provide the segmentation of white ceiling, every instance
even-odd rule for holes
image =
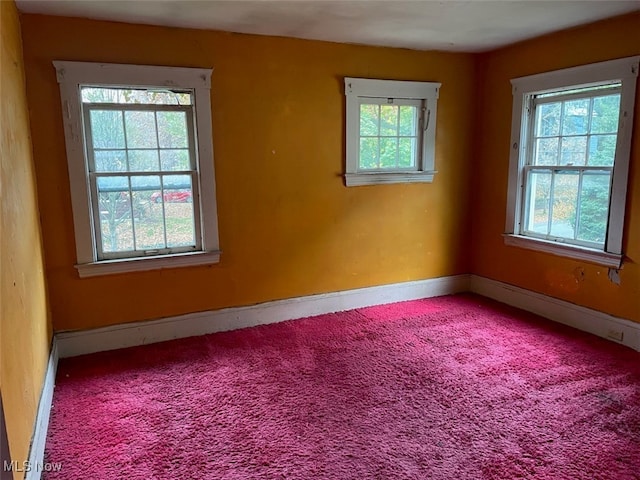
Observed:
[[[16,0],[19,10],[23,12],[108,20],[131,23],[137,23],[322,40],[337,42],[398,47],[425,50],[441,50],[475,52],[488,50],[532,37],[640,9],[640,1],[588,0],[575,1],[555,0],[513,0],[509,1],[463,0],[430,1],[426,0],[296,0],[128,0]]]

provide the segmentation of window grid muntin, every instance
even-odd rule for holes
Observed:
[[[612,166],[586,165],[589,160],[590,138],[596,136],[613,135],[614,133],[591,134],[594,99],[614,95],[621,95],[622,87],[620,81],[583,88],[574,86],[557,92],[533,93],[526,97],[525,102],[527,106],[523,114],[525,122],[527,143],[525,148],[526,156],[522,170],[521,207],[519,227],[519,233],[525,236],[603,250],[606,249],[609,215],[611,207],[611,192],[613,177],[613,168],[615,164],[615,152]],[[582,185],[584,174],[591,171],[599,171],[606,172],[609,177],[608,210],[603,243],[586,241],[577,239],[580,229],[580,214],[582,190]],[[550,234],[553,217],[553,202],[555,194],[555,182],[556,172],[578,170],[579,184],[576,199],[575,213],[576,217],[573,238],[556,236]],[[531,171],[538,171],[551,173],[551,183],[549,197],[549,205],[547,235],[542,235],[529,229],[530,216],[535,213],[530,204],[531,196]],[[564,105],[566,101],[571,101],[578,99],[589,99],[589,110],[587,116],[588,126],[585,134],[562,135],[564,124]],[[558,128],[558,135],[540,136],[536,135],[537,123],[537,115],[540,106],[548,103],[560,103],[560,118]],[[560,165],[562,153],[562,138],[586,137],[585,158],[585,165]],[[556,152],[556,165],[534,165],[537,158],[537,140],[541,138],[547,139],[558,137]],[[615,134],[617,142],[620,125],[619,118]],[[617,113],[620,115],[620,105]]]
[[[91,128],[90,121],[90,111],[100,111],[105,110],[122,111],[123,130],[125,138],[125,148],[94,148],[92,143],[86,142],[87,149],[98,151],[108,151],[125,150],[129,151],[148,150],[154,151],[189,150],[189,156],[191,168],[196,170],[197,159],[195,156],[195,137],[193,117],[193,106],[163,105],[129,104],[119,104],[83,103],[83,114],[85,132]],[[128,148],[127,136],[124,111],[174,112],[172,111],[184,112],[186,116],[188,141],[187,147],[180,148],[174,147],[160,147],[157,124],[157,115],[154,115],[156,130],[156,143],[157,147],[142,147]],[[95,160],[93,154],[88,157],[88,166],[90,171],[95,171]],[[131,171],[129,166],[128,153],[127,156],[127,171]]]
[[[184,252],[196,251],[201,248],[200,235],[200,226],[198,220],[198,205],[196,200],[198,197],[197,172],[192,171],[163,172],[123,172],[89,173],[92,201],[92,207],[94,222],[100,226],[94,227],[96,246],[100,259],[109,259],[139,256],[146,256],[150,254],[159,255]],[[135,220],[133,200],[133,193],[146,190],[158,190],[163,199],[166,191],[176,190],[173,186],[165,184],[165,177],[188,175],[190,179],[192,195],[192,209],[194,224],[193,224],[195,245],[183,246],[168,246],[166,223],[166,202],[161,200],[163,227],[163,235],[166,248],[147,248],[140,250],[136,250]],[[100,203],[99,194],[106,190],[99,191],[97,185],[99,179],[106,177],[126,177],[129,208],[132,221],[132,230],[134,245],[134,250],[126,250],[115,252],[104,252],[101,226]],[[144,176],[159,176],[160,188],[139,189],[134,190],[131,186],[131,178]]]
[[[602,172],[601,175],[609,175],[609,190],[608,199],[609,205],[611,200],[611,187],[613,172],[613,167],[595,166],[534,166],[528,165],[523,168],[525,185],[523,189],[524,195],[522,218],[520,233],[527,236],[548,240],[562,242],[594,248],[602,249],[606,241],[606,231],[609,226],[605,226],[605,237],[602,243],[583,240],[577,238],[580,231],[580,212],[582,201],[582,185],[585,174],[592,172]],[[575,222],[573,238],[551,235],[554,203],[556,175],[563,172],[575,172],[578,176],[578,183],[575,210]],[[535,209],[531,207],[531,172],[538,173],[547,173],[551,175],[549,198],[547,202],[548,209],[547,234],[542,234],[529,229],[531,217],[535,213]]]
[[[84,133],[86,153],[85,157],[87,165],[89,181],[94,243],[97,259],[104,260],[143,257],[151,255],[168,255],[202,250],[201,218],[199,200],[196,140],[194,124],[194,102],[190,105],[93,103],[86,102],[82,103]],[[127,177],[130,217],[134,249],[115,252],[105,252],[103,243],[99,193],[97,186],[98,177]],[[135,218],[133,210],[133,191],[131,185],[131,178],[136,176],[158,176],[160,180],[160,190],[162,210],[163,234],[165,248],[136,250]],[[167,247],[166,208],[164,199],[165,191],[165,176],[189,175],[191,179],[191,210],[193,221],[193,237],[196,245]],[[189,154],[189,163],[192,168],[188,170],[162,170],[160,151],[167,150],[186,150],[160,147],[157,117],[158,111],[179,111],[185,113],[187,136],[187,147]],[[95,110],[112,110],[122,112],[124,143],[124,149],[103,148],[94,149],[90,113]],[[150,111],[154,113],[156,148],[128,148],[128,144],[125,117],[125,111]],[[127,170],[114,172],[95,172],[95,151],[113,151],[124,150]],[[158,152],[158,170],[130,171],[129,150],[154,150]]]
[[[530,99],[531,119],[529,123],[528,136],[529,139],[527,151],[526,165],[533,165],[536,160],[537,156],[536,146],[539,139],[558,139],[557,152],[557,161],[556,165],[560,165],[561,149],[562,139],[567,138],[578,138],[582,137],[586,139],[585,158],[585,165],[588,165],[590,139],[594,137],[611,136],[615,135],[617,140],[617,133],[619,130],[619,121],[617,131],[592,133],[593,105],[595,99],[615,95],[621,95],[621,88],[617,83],[616,86],[605,89],[599,89],[592,91],[593,95],[577,94],[552,96],[541,99],[533,94]],[[565,101],[570,101],[576,99],[589,99],[589,106],[586,133],[582,134],[562,134],[565,119],[564,110]],[[537,135],[536,131],[538,107],[550,103],[560,103],[560,117],[558,129],[558,135]]]
[[[360,96],[358,99],[358,137],[357,160],[357,171],[370,173],[393,172],[407,172],[420,171],[422,168],[423,128],[423,113],[426,109],[426,100],[399,98],[373,97]],[[378,135],[361,135],[361,123],[362,121],[361,110],[362,105],[378,105],[378,125],[377,129]],[[377,168],[368,168],[362,167],[361,156],[361,140],[364,138],[378,138],[378,144]],[[381,107],[385,105],[398,106],[397,122],[396,129],[397,135],[381,135]],[[392,138],[396,139],[396,158],[395,167],[380,167],[380,138]],[[407,106],[414,107],[415,111],[413,120],[414,130],[414,135],[400,135],[400,106]],[[412,165],[408,167],[403,167],[399,166],[400,145],[400,139],[413,139]]]

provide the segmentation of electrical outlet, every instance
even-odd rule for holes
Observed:
[[[615,340],[621,342],[623,341],[623,332],[619,330],[612,329],[608,329],[607,333],[607,337],[610,339]]]

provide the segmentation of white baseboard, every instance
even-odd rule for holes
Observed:
[[[58,347],[56,339],[54,335],[50,353],[35,421],[34,431],[29,451],[29,456],[28,460],[30,468],[26,473],[25,480],[40,480],[43,469],[45,448],[53,397],[58,360]]]
[[[475,293],[530,312],[552,320],[596,335],[640,351],[640,324],[601,312],[508,284],[479,276],[471,275],[470,282],[470,290]],[[613,338],[613,332],[622,335],[622,339]]]
[[[59,358],[129,347],[277,322],[376,305],[470,291],[522,309],[627,346],[640,351],[640,324],[508,284],[483,277],[464,274],[460,275],[386,285],[273,301],[250,306],[236,307],[139,322],[117,325],[90,330],[61,332],[56,335]],[[621,340],[611,337],[612,331],[623,335]]]
[[[60,358],[116,349],[236,329],[370,306],[464,292],[469,290],[469,275],[465,274],[417,281],[406,282],[274,301],[248,306],[196,313],[154,320],[124,324],[89,330],[56,333]]]

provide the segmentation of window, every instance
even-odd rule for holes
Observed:
[[[421,182],[431,182],[434,176],[435,134],[437,111],[437,101],[440,83],[413,82],[363,79],[346,77],[345,82],[345,91],[347,102],[346,155],[346,185],[351,186],[381,183]]]
[[[639,56],[524,77],[512,80],[514,98],[506,232],[505,243],[584,260],[616,268],[621,265],[624,216],[637,73]]]
[[[60,84],[73,208],[79,276],[91,276],[130,271],[213,263],[219,262],[217,221],[211,128],[210,95],[210,70],[203,69],[67,62],[54,62]]]

